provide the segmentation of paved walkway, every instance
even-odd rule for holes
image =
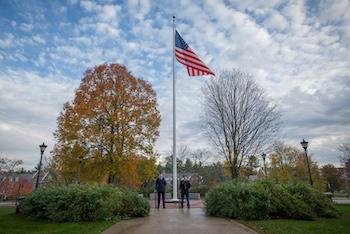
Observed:
[[[335,204],[350,204],[350,198],[335,197],[333,198],[332,199]]]
[[[217,234],[252,234],[256,233],[248,228],[232,220],[205,216],[203,209],[199,208],[195,208],[191,209],[151,209],[150,217],[142,218],[136,218],[122,221],[114,225],[102,233],[105,234],[136,234],[140,233],[145,234]]]
[[[14,206],[15,205],[15,201],[0,201],[0,206]]]
[[[204,201],[202,200],[190,200],[190,207],[193,208],[204,208]],[[177,209],[181,207],[180,203],[166,203],[166,208],[169,209]],[[156,208],[157,204],[157,201],[153,200],[150,200],[149,203],[151,208]],[[184,207],[187,207],[187,204],[185,200],[184,203]],[[162,201],[160,204],[160,207],[162,207]]]

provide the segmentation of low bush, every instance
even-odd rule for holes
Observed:
[[[146,198],[150,196],[150,194],[155,192],[155,187],[153,186],[149,187],[142,187],[137,190],[137,192],[141,194],[145,197],[146,197]]]
[[[262,219],[267,217],[269,209],[268,196],[269,195],[267,191],[263,189],[259,189],[251,183],[245,182],[230,182],[222,184],[215,188],[210,190],[207,195],[205,200],[206,206],[206,214],[214,216],[219,216],[231,218],[248,219]]]
[[[274,183],[270,181],[260,181],[255,184],[259,189],[263,189],[267,191],[269,195],[268,194],[269,199],[265,202],[270,202],[269,218],[288,218],[297,219],[310,220],[315,219],[316,215],[312,209],[302,201],[288,192],[283,185]]]
[[[339,211],[335,208],[332,201],[323,194],[317,190],[312,188],[309,186],[303,183],[289,183],[284,186],[289,193],[293,196],[300,200],[304,201],[315,213],[317,217],[337,217],[340,215]]]
[[[209,191],[205,200],[206,206],[206,212],[208,215],[232,218],[247,219],[259,219],[282,218],[296,219],[311,220],[317,217],[336,217],[340,215],[333,205],[332,202],[316,189],[313,189],[307,185],[299,183],[281,184],[274,183],[270,181],[249,182],[233,181],[232,182],[224,183]]]
[[[111,219],[117,216],[123,217],[144,216],[148,215],[149,211],[149,205],[146,199],[138,196],[137,193],[127,190],[123,190],[110,186],[100,186],[102,187],[83,185],[72,185],[68,186],[63,186],[40,188],[24,199],[21,204],[25,216],[33,218],[41,218],[56,222],[73,221],[82,221],[105,220]]]
[[[120,206],[117,214],[120,216],[133,217],[144,217],[148,215],[150,211],[150,208],[148,200],[144,198],[139,196],[136,192],[129,190],[125,189],[121,191],[123,195],[121,199],[121,206]]]

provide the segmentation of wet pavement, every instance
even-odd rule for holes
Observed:
[[[335,197],[333,198],[332,199],[335,204],[344,204],[349,205],[350,203],[350,198]]]
[[[190,207],[193,208],[204,208],[204,201],[202,200],[190,200]],[[166,203],[166,208],[169,209],[177,209],[181,207],[181,203],[180,202],[176,203],[168,203],[170,202]],[[157,206],[157,201],[153,200],[150,200],[149,203],[151,208],[156,208]],[[185,201],[184,203],[184,207],[187,207],[187,203]],[[160,204],[160,207],[162,207],[162,201]]]
[[[205,216],[205,214],[202,208],[195,208],[191,209],[151,209],[150,217],[140,218],[136,218],[119,222],[102,233],[105,234],[134,234],[138,233],[151,234],[201,234],[248,234],[257,233],[252,230],[233,220],[226,219],[222,218],[210,217]]]

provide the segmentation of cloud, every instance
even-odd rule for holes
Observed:
[[[22,23],[19,27],[21,30],[29,32],[33,30],[34,26],[33,24]]]
[[[130,12],[130,16],[131,16],[138,19],[139,20],[143,20],[145,17],[150,11],[152,7],[152,2],[148,0],[128,0],[127,5],[128,9]]]
[[[340,32],[340,38],[342,42],[348,45],[350,44],[350,2],[345,0],[333,1],[325,0],[320,2],[318,10],[319,10],[319,19],[321,24],[326,25],[336,24],[339,26],[334,29]]]
[[[14,36],[12,33],[5,33],[4,37],[2,40],[0,37],[0,48],[8,48],[13,46],[13,42]]]
[[[0,143],[1,155],[11,158],[24,159],[26,167],[34,165],[37,161],[38,149],[37,145],[44,141],[49,145],[49,151],[52,149],[54,142],[52,134],[55,128],[56,118],[64,103],[72,98],[74,88],[78,86],[78,82],[57,74],[43,77],[34,72],[30,72],[23,70],[9,70],[0,72]]]
[[[46,61],[45,57],[45,53],[40,53],[38,60],[39,65],[43,66],[43,64],[44,66]]]
[[[40,44],[46,44],[45,38],[44,40],[42,37],[41,37],[37,35],[36,35],[34,36],[33,37],[33,41],[34,41]]]
[[[0,34],[0,62],[1,78],[12,77],[5,85],[22,87],[24,90],[15,88],[6,94],[14,103],[7,99],[1,99],[1,104],[6,103],[2,108],[12,114],[2,119],[0,136],[4,137],[4,131],[10,128],[14,138],[26,142],[22,131],[39,136],[50,136],[55,126],[55,120],[64,102],[69,100],[84,72],[88,68],[104,62],[117,62],[126,65],[135,76],[143,78],[151,82],[157,92],[162,119],[157,149],[161,152],[168,152],[172,145],[172,16],[175,11],[177,18],[177,28],[185,40],[208,66],[219,74],[221,69],[238,68],[253,75],[253,79],[265,90],[271,102],[276,103],[283,115],[284,124],[280,137],[299,148],[300,139],[305,138],[310,141],[310,152],[314,154],[313,158],[322,163],[337,161],[336,144],[342,142],[350,126],[348,119],[350,112],[349,88],[350,61],[349,59],[350,27],[349,1],[322,1],[318,2],[273,0],[269,1],[250,0],[246,1],[180,1],[170,6],[168,2],[159,2],[131,0],[123,3],[84,1],[70,1],[67,6],[57,6],[66,8],[65,12],[57,12],[59,20],[50,18],[50,8],[43,8],[37,12],[45,13],[45,22],[33,17],[25,17],[27,26],[25,27],[19,17],[7,20],[17,22],[13,30],[6,28]],[[203,130],[202,94],[201,89],[207,78],[188,78],[184,67],[177,63],[177,142],[192,148],[207,148],[209,144]],[[37,119],[50,124],[44,126],[42,132],[37,132],[36,126],[22,124],[23,119]],[[40,112],[33,103],[41,99],[47,100],[47,96],[58,103],[48,105],[42,104],[49,115]],[[52,87],[43,87],[39,90],[33,87],[47,81]],[[26,111],[19,112],[19,116],[13,118],[15,111],[22,108]],[[21,18],[26,11],[17,10],[11,13],[20,12]],[[29,37],[27,31],[23,31],[23,27],[32,30]],[[28,148],[30,144],[38,145],[32,141],[24,144]],[[77,12],[71,17],[66,17],[70,12]],[[60,76],[67,77],[60,83]],[[56,89],[54,84],[63,85]],[[23,104],[15,108],[19,101]],[[32,97],[28,103],[27,96]],[[19,122],[13,122],[12,118]]]
[[[81,1],[80,4],[83,9],[89,12],[95,12],[97,15],[97,17],[100,21],[105,22],[112,22],[117,23],[118,21],[118,17],[121,11],[121,7],[119,5],[115,5],[111,4],[101,5],[91,1]]]
[[[286,20],[284,16],[282,16],[279,12],[275,11],[271,11],[268,17],[264,20],[264,24],[266,27],[267,28],[274,31],[282,31],[286,29],[289,25],[288,21]]]

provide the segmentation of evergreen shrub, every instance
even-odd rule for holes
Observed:
[[[117,217],[123,217],[146,216],[149,214],[149,205],[147,200],[138,196],[138,194],[129,190],[122,190],[112,186],[100,186],[78,185],[70,185],[68,186],[60,186],[40,188],[24,199],[21,204],[24,215],[28,217],[45,219],[56,222],[64,222],[69,221],[73,222],[80,221],[108,220]]]
[[[332,202],[320,192],[303,183],[296,183],[280,184],[270,181],[262,180],[264,181],[253,182],[233,181],[221,184],[209,191],[205,199],[206,209],[207,215],[213,216],[233,218],[250,220],[253,219],[261,219],[282,218],[293,219],[312,220],[318,217],[337,217],[341,214],[335,208]]]

